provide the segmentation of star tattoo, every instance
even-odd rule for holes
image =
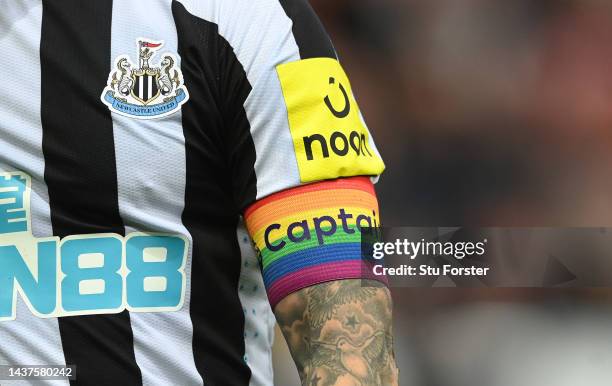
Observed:
[[[354,330],[356,329],[357,325],[359,325],[359,323],[356,316],[354,315],[349,315],[351,316],[347,316],[345,325],[347,326]]]

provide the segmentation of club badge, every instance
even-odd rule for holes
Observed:
[[[163,46],[163,42],[158,42],[140,38],[137,42],[138,52],[138,66],[131,62],[129,56],[123,55],[117,58],[113,69],[109,75],[107,85],[102,94],[101,99],[108,106],[110,110],[121,115],[139,119],[154,119],[163,117],[176,113],[185,102],[190,98],[184,83],[183,76],[174,55],[167,53],[161,54],[157,64],[153,64],[153,58]]]

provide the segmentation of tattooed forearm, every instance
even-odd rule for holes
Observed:
[[[344,385],[379,386],[398,385],[398,375],[393,350],[391,323],[392,304],[388,289],[377,282],[362,282],[362,280],[343,280],[313,286],[290,295],[278,304],[275,310],[276,317],[287,341],[302,380],[302,386],[339,386]]]

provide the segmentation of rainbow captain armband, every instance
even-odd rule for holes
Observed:
[[[373,185],[368,177],[352,177],[309,184],[274,194],[257,202],[247,209],[245,213],[246,225],[261,255],[264,280],[272,307],[289,294],[298,290],[327,281],[364,278],[384,281],[383,277],[376,277],[361,258],[361,228],[379,227],[378,205]]]

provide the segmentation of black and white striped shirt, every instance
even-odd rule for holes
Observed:
[[[0,322],[0,364],[76,364],[78,385],[272,385],[270,353],[274,320],[262,283],[258,262],[239,218],[245,207],[258,199],[302,183],[287,120],[287,110],[275,66],[315,57],[336,57],[330,42],[306,0],[5,0],[0,6],[0,62],[3,73],[0,97],[0,175],[18,172],[31,177],[30,205],[31,234],[37,238],[109,233],[126,236],[137,231],[179,235],[187,240],[184,293],[180,308],[172,312],[123,312],[61,317],[37,317],[21,295],[16,294],[14,319]],[[142,72],[123,78],[117,66],[123,56]],[[166,73],[162,62],[165,54],[174,61]],[[113,102],[104,103],[105,91],[115,91]],[[178,102],[179,88],[184,88],[183,100]],[[11,240],[10,235],[0,238],[0,244]],[[0,293],[0,302],[13,295]],[[4,259],[0,249],[0,278]],[[56,386],[68,381],[46,381]]]

